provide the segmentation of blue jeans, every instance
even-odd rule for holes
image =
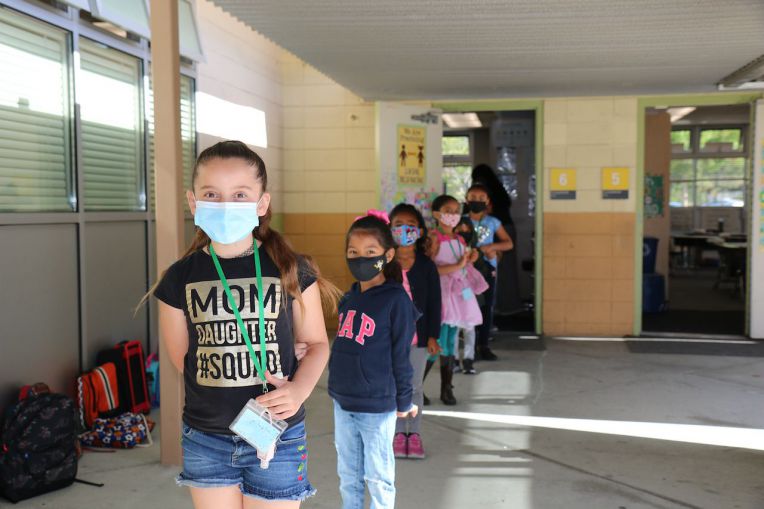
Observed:
[[[250,497],[272,501],[301,501],[317,493],[307,479],[308,453],[304,421],[288,428],[277,442],[275,456],[270,462],[269,469],[260,469],[260,462],[255,449],[238,436],[207,433],[190,427],[184,423],[182,427],[183,470],[175,481],[180,485],[198,488],[207,488],[237,486],[243,494]]]
[[[371,499],[370,509],[393,509],[395,500],[395,460],[392,446],[396,421],[396,412],[372,413],[346,412],[335,400],[334,405],[335,431],[335,444],[338,456],[338,473],[340,480],[340,491],[343,503],[342,509],[364,509],[364,484],[368,488]]]

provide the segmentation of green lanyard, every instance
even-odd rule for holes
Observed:
[[[261,358],[262,364],[258,361],[248,333],[237,306],[232,295],[230,288],[212,244],[209,245],[209,250],[229,302],[235,316],[243,338],[251,356],[253,363],[258,374],[262,381],[264,394],[268,390],[265,373],[266,365],[266,347],[264,319],[264,303],[262,278],[258,247],[253,239],[254,258],[256,274],[258,305],[258,323]]]
[[[448,245],[452,253],[456,259],[456,263],[458,263],[462,256],[464,252],[463,248],[462,250],[461,242],[457,242],[459,245],[459,254],[458,256],[449,239]],[[439,225],[438,229],[442,234],[446,235],[440,227]],[[462,268],[462,272],[466,274],[466,268]],[[454,238],[458,241],[458,235]]]

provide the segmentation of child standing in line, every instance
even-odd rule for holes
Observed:
[[[438,341],[442,350],[440,358],[441,366],[441,401],[447,405],[456,405],[452,384],[456,334],[459,328],[468,328],[483,323],[476,295],[484,292],[488,287],[487,283],[471,264],[477,259],[477,251],[470,250],[461,236],[457,235],[454,231],[461,219],[459,202],[450,195],[441,195],[432,202],[433,216],[437,222],[436,230],[430,234],[432,248],[430,254],[437,267],[440,275],[442,302],[442,314],[440,335]]]
[[[477,374],[474,367],[475,349],[475,342],[476,338],[475,327],[466,327],[460,329],[463,342],[463,353],[460,365],[459,344],[458,336],[456,341],[454,373]],[[474,227],[471,221],[468,217],[463,217],[455,229],[455,233],[461,237],[469,248],[474,249],[476,241]],[[480,265],[485,266],[486,265],[479,256],[472,265],[482,274],[485,280],[485,275]],[[478,305],[481,306],[485,297],[485,293],[477,296]]]
[[[301,501],[316,493],[309,481],[304,402],[315,388],[330,355],[321,303],[323,295],[333,304],[333,285],[322,279],[310,261],[294,252],[277,231],[271,229],[271,196],[267,190],[267,173],[264,161],[244,143],[237,141],[222,141],[202,151],[194,167],[188,201],[197,228],[194,241],[182,258],[169,267],[143,300],[152,294],[159,300],[159,333],[171,363],[184,378],[185,396],[182,429],[183,470],[175,482],[189,487],[195,509],[230,509],[246,507],[298,508]],[[228,427],[252,397],[274,418],[286,420],[288,426],[271,451],[272,457],[265,467],[260,452]],[[302,361],[298,364],[295,353],[295,340],[305,346]]]
[[[395,245],[386,214],[378,211],[369,211],[369,215],[357,219],[351,226],[346,239],[346,257],[350,271],[357,281],[339,303],[339,327],[330,357],[328,391],[334,401],[335,441],[338,457],[338,470],[343,509],[364,509],[364,482],[369,491],[372,509],[393,509],[395,500],[395,461],[393,443],[396,419],[417,415],[418,407],[412,403],[412,369],[409,361],[410,347],[419,314],[403,287],[401,268],[395,258]]]
[[[483,259],[490,267],[490,271],[487,275],[488,289],[481,307],[482,323],[477,329],[476,349],[477,359],[492,361],[498,359],[488,346],[489,337],[493,319],[494,295],[496,285],[497,253],[513,249],[513,242],[498,219],[488,214],[487,211],[491,204],[488,189],[481,184],[473,184],[468,190],[466,197],[467,199],[468,215],[474,227],[477,249],[482,253]]]
[[[396,250],[396,260],[402,268],[403,285],[415,305],[422,315],[416,323],[416,329],[409,356],[413,371],[413,401],[420,409],[423,404],[423,379],[428,355],[436,355],[441,351],[437,341],[439,335],[441,320],[441,303],[440,278],[436,266],[426,253],[428,241],[427,230],[423,216],[415,206],[402,203],[393,208],[390,215],[393,238],[398,246]],[[425,453],[420,433],[421,414],[415,416],[397,419],[393,448],[396,458],[424,459]]]

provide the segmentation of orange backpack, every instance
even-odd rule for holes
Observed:
[[[120,412],[119,398],[116,366],[112,363],[106,363],[77,378],[78,399],[81,423],[87,429],[91,429],[96,418],[103,417],[111,417]]]

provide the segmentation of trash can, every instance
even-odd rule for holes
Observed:
[[[665,310],[665,280],[664,275],[654,273],[643,275],[643,313],[657,313]]]
[[[643,274],[650,274],[655,273],[657,254],[657,250],[659,239],[654,237],[644,237],[643,242]]]

